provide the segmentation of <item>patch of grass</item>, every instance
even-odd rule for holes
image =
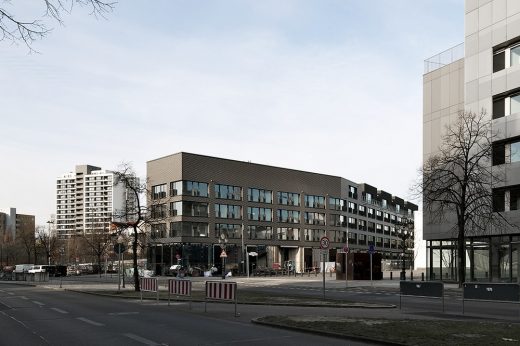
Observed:
[[[480,322],[424,320],[401,320],[379,319],[337,317],[312,316],[267,316],[258,319],[259,322],[264,322],[284,327],[289,327],[320,332],[328,332],[340,335],[365,338],[407,345],[520,345],[520,325],[515,323],[491,322]]]

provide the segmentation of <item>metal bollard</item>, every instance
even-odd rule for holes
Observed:
[[[393,280],[393,272],[390,272],[390,280]]]
[[[413,271],[411,271],[410,274],[410,280],[413,281]]]
[[[421,281],[424,281],[424,272],[422,272],[421,275]]]

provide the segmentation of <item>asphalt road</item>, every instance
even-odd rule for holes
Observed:
[[[193,303],[191,311],[187,303],[176,303],[169,307],[166,302],[157,303],[150,301],[131,300],[98,296],[53,289],[6,284],[1,284],[0,292],[0,345],[192,345],[299,345],[361,345],[365,344],[355,342],[257,325],[250,322],[251,318],[269,314],[291,314],[314,313],[308,309],[280,307],[239,306],[240,317],[234,317],[234,306],[229,304],[210,303],[204,313],[204,303]]]

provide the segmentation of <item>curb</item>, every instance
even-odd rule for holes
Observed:
[[[299,327],[283,325],[269,322],[261,321],[257,318],[251,320],[252,323],[282,329],[286,329],[316,335],[326,336],[354,341],[367,342],[373,344],[385,345],[392,346],[401,346],[405,344],[386,341],[373,338],[362,337],[360,336],[348,335],[320,330],[309,329],[299,328]]]

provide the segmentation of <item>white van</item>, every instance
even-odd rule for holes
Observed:
[[[27,270],[33,269],[31,268],[35,265],[33,264],[18,264],[14,266],[16,267],[15,268],[14,272],[17,273],[24,273],[29,271]]]
[[[28,273],[39,273],[46,272],[46,270],[44,265],[34,265],[30,270],[29,268]]]

